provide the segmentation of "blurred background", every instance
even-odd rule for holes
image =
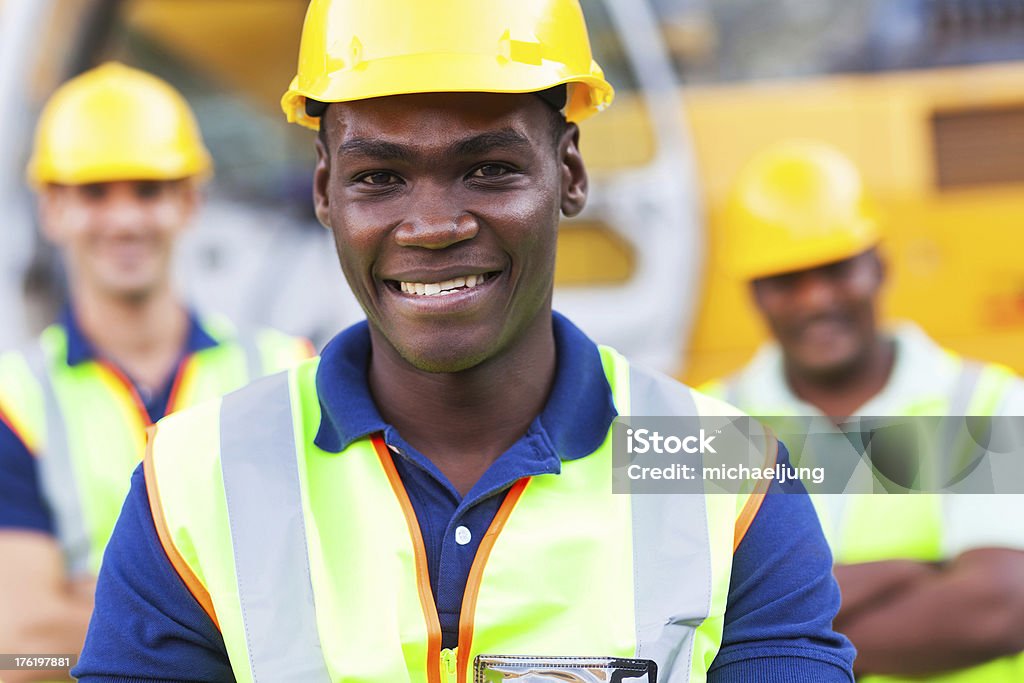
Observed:
[[[883,221],[883,250],[890,265],[885,316],[916,319],[936,340],[959,352],[1024,368],[1024,0],[582,0],[596,55],[618,92],[614,107],[583,125],[583,153],[593,177],[593,194],[586,213],[561,227],[555,304],[594,337],[641,361],[696,383],[739,367],[766,336],[742,286],[716,264],[721,217],[728,190],[738,171],[758,150],[782,138],[809,137],[833,143],[859,164]],[[18,343],[50,321],[64,299],[61,264],[38,235],[33,200],[23,177],[36,117],[44,101],[59,83],[110,58],[153,72],[177,86],[192,103],[217,165],[206,205],[179,256],[182,286],[201,309],[221,311],[243,323],[267,323],[322,343],[361,315],[340,273],[329,235],[315,220],[310,206],[313,133],[285,123],[277,102],[294,72],[305,0],[0,0],[0,200],[5,211],[0,237],[0,347]]]

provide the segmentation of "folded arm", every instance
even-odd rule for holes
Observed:
[[[967,551],[945,565],[896,561],[836,567],[836,574],[844,595],[858,596],[867,593],[866,586],[889,583],[888,589],[877,592],[873,599],[853,600],[842,608],[836,622],[837,628],[850,638],[858,649],[857,672],[902,675],[925,675],[973,666],[1001,657],[1024,651],[1024,552],[1005,548],[986,548]]]

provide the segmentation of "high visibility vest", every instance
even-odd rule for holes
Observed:
[[[53,515],[57,538],[71,576],[98,572],[101,559],[129,488],[131,474],[145,451],[145,429],[152,423],[130,380],[114,365],[98,358],[71,366],[67,363],[67,332],[61,325],[53,325],[44,330],[36,344],[0,355],[0,411],[37,460],[43,495]],[[244,385],[250,379],[293,366],[312,355],[308,342],[267,329],[239,335],[224,319],[203,320],[203,326],[220,344],[188,355],[178,367],[167,408],[169,412],[224,394]]]
[[[894,559],[908,559],[927,562],[944,561],[943,544],[945,527],[943,494],[899,495],[846,494],[842,496],[811,495],[819,514],[837,564],[851,564]],[[908,397],[899,414],[903,416],[941,416],[992,415],[1017,379],[1011,370],[999,365],[973,362],[936,347],[930,360],[936,364],[935,370],[955,378],[947,394],[925,393]],[[1024,681],[1024,653],[997,659],[978,666],[926,677],[863,676],[857,679],[863,683],[1014,683]],[[768,405],[757,397],[763,393],[763,382],[742,371],[731,378],[709,382],[700,389],[763,419],[771,426],[772,418],[784,418],[799,414],[791,405]],[[987,523],[985,519],[977,519],[979,525]]]
[[[512,486],[478,549],[465,590],[457,649],[444,650],[419,524],[389,450],[379,435],[357,440],[339,454],[324,452],[313,444],[321,419],[315,384],[317,361],[309,361],[287,374],[273,375],[222,399],[162,420],[152,433],[145,468],[150,504],[160,539],[173,566],[221,632],[238,682],[469,682],[474,659],[480,654],[636,657],[657,662],[660,682],[702,682],[720,647],[734,551],[757,512],[764,494],[613,495],[611,437],[592,455],[562,463],[561,473],[524,478]],[[736,415],[735,411],[668,378],[633,368],[616,351],[600,348],[604,369],[620,415]],[[777,454],[775,438],[765,435],[760,447]]]

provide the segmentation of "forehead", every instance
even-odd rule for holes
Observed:
[[[393,142],[421,149],[446,148],[453,142],[475,135],[499,131],[514,131],[531,143],[541,144],[549,138],[551,112],[548,105],[532,94],[471,93],[425,93],[375,98],[361,101],[330,104],[321,121],[333,147],[337,147],[352,139],[368,139]]]

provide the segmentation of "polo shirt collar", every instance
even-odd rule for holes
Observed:
[[[73,310],[70,306],[65,306],[60,317],[60,321],[65,330],[67,338],[67,365],[74,366],[100,357],[93,344],[86,336],[78,323]],[[218,341],[203,327],[196,313],[192,310],[188,310],[188,331],[183,356],[220,345]]]
[[[604,441],[611,424],[617,413],[597,346],[580,330],[561,314],[553,313],[553,327],[556,349],[556,374],[546,405],[533,424],[544,432],[561,460],[575,460],[597,450]],[[368,373],[371,347],[368,323],[364,321],[341,332],[324,349],[316,377],[316,386],[321,409],[321,421],[315,444],[326,452],[339,453],[357,440],[388,428],[374,402],[368,386]]]

